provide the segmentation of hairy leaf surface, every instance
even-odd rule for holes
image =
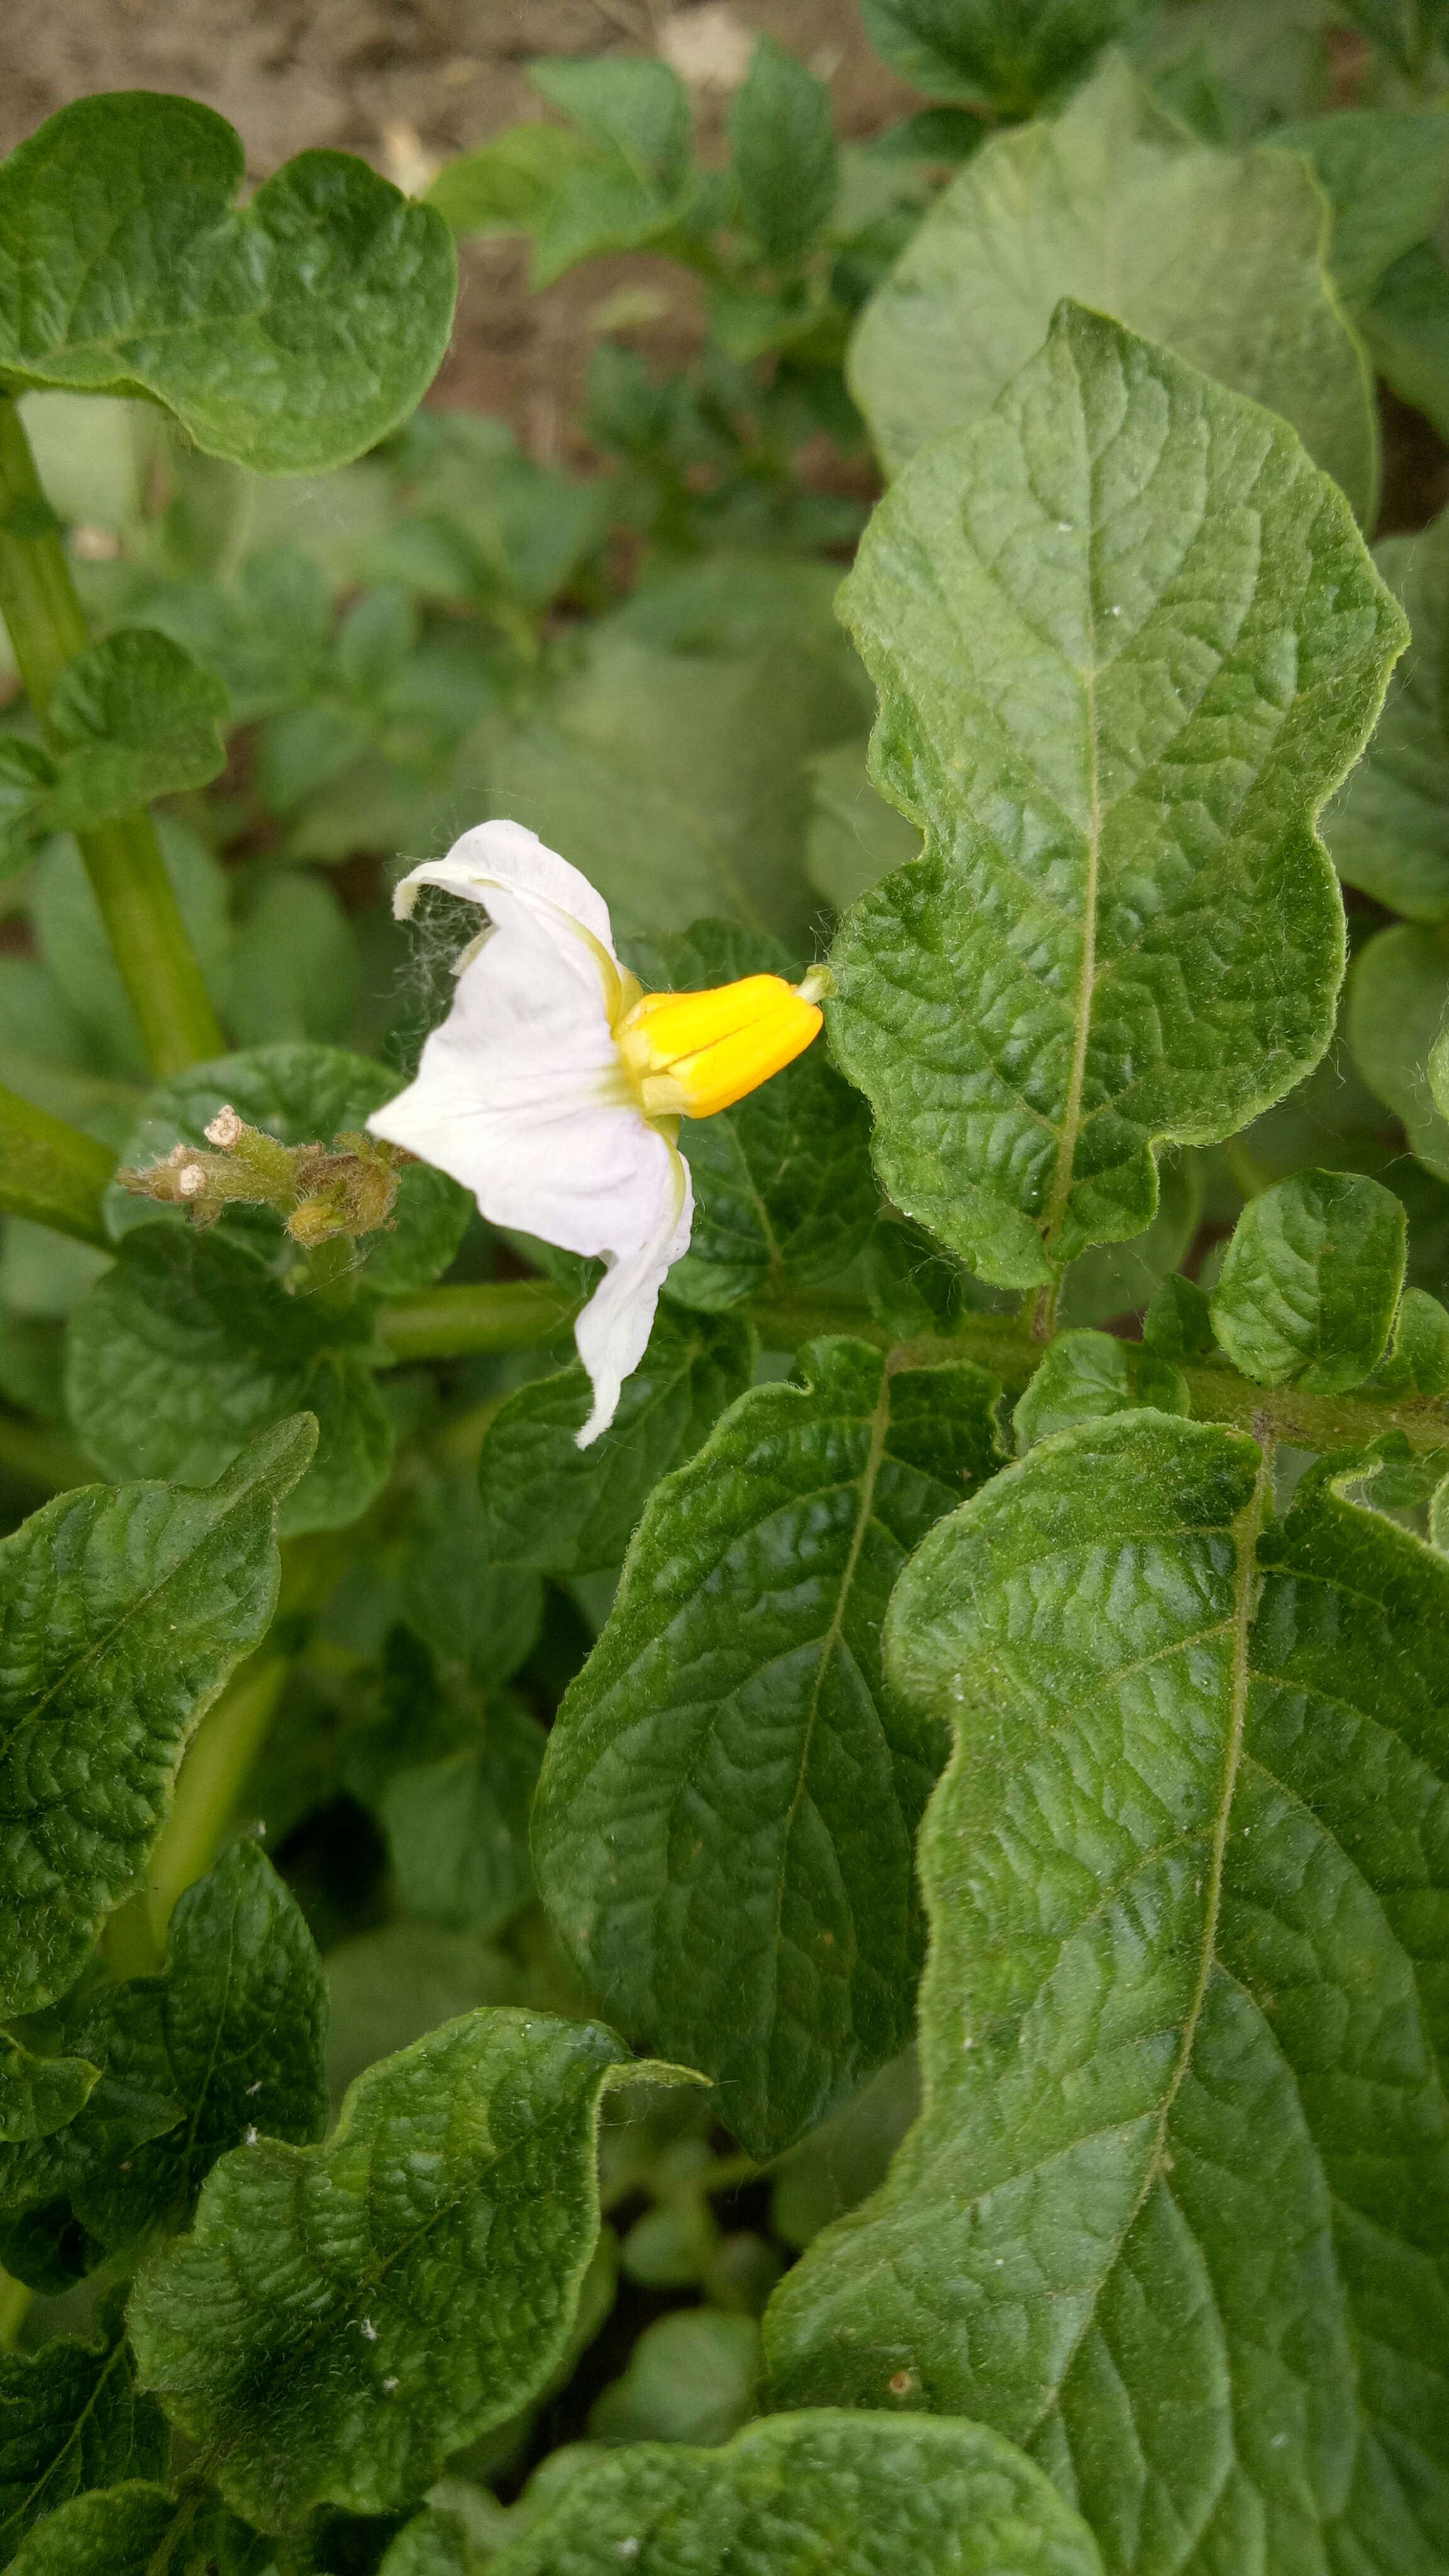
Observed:
[[[66,2016],[71,2043],[103,2071],[83,2108],[69,2125],[32,2145],[0,2149],[0,2197],[8,2207],[65,2196],[86,2228],[105,2244],[122,2245],[154,2225],[184,2223],[217,2156],[255,2130],[301,2143],[320,2136],[328,2107],[325,2077],[326,1998],[321,1964],[297,1902],[253,1841],[235,1843],[208,1874],[182,1894],[172,1919],[165,1974],[105,1986]]]
[[[202,2193],[195,2232],[145,2265],[131,2299],[130,2320],[142,2383],[159,2394],[174,2422],[211,2452],[222,2491],[239,2512],[269,2530],[323,2501],[374,2514],[425,2488],[449,2454],[516,2412],[547,2379],[564,2349],[598,2225],[595,2143],[600,2094],[636,2073],[618,2041],[595,2025],[487,2008],[445,2025],[359,2079],[326,2146],[305,2149],[262,2140],[222,2158]]]
[[[1214,1336],[1238,1369],[1261,1385],[1297,1384],[1320,1393],[1337,1393],[1362,1383],[1384,1357],[1404,1278],[1407,1231],[1404,1210],[1389,1189],[1361,1174],[1308,1170],[1265,1191],[1249,1203],[1232,1238],[1210,1306]]]
[[[267,473],[318,471],[359,455],[414,409],[446,349],[456,289],[456,262],[445,224],[433,210],[410,202],[357,158],[325,150],[300,154],[261,186],[243,211],[233,204],[246,172],[242,141],[225,120],[197,101],[139,91],[82,98],[56,112],[0,166],[0,369],[12,383],[151,396],[174,412],[200,448]]]
[[[1038,346],[1062,297],[1107,314],[1291,421],[1316,463],[1340,482],[1364,526],[1376,515],[1379,461],[1368,368],[1332,292],[1321,254],[1327,228],[1322,197],[1299,157],[1260,149],[1232,154],[1201,143],[1158,106],[1120,57],[1111,58],[1054,124],[1034,125],[989,142],[939,200],[863,318],[852,349],[850,381],[888,466],[897,469],[931,439],[984,415]]]
[[[611,1428],[584,1452],[576,1441],[591,1408],[592,1391],[582,1363],[514,1391],[487,1427],[478,1471],[492,1559],[500,1566],[526,1566],[562,1578],[618,1566],[649,1494],[662,1475],[694,1454],[727,1406],[749,1383],[755,1359],[755,1334],[743,1320],[686,1314],[662,1305],[643,1359],[626,1384]]]
[[[160,2476],[165,2466],[169,2435],[157,2401],[139,2392],[118,2302],[112,2301],[105,2311],[99,2338],[92,2343],[59,2336],[35,2354],[0,2354],[0,2564],[10,2561],[27,2530],[73,2495],[123,2479]]]
[[[235,2517],[195,2490],[178,2497],[153,2482],[137,2478],[66,2502],[31,2533],[14,2563],[18,2576],[267,2576],[269,2552]]]
[[[811,2576],[827,2566],[834,2576],[876,2576],[887,2568],[916,2576],[1096,2576],[1101,2564],[1088,2532],[1026,2458],[978,2424],[895,2421],[883,2416],[822,2410],[750,2425],[720,2449],[645,2444],[583,2463],[556,2502],[488,2564],[508,2576],[611,2576],[625,2562],[645,2576],[690,2576],[708,2566],[748,2568],[756,2576]]]
[[[1141,1414],[1079,1427],[1036,1449],[930,1537],[896,1594],[887,1662],[917,1716],[952,1719],[957,1749],[923,1828],[921,1859],[933,1934],[921,2019],[926,2106],[875,2201],[819,2238],[776,2296],[766,2332],[779,2399],[807,2406],[826,2388],[871,2407],[906,2373],[915,2405],[975,2415],[1028,2446],[1091,2523],[1109,2569],[1149,2576],[1222,2568],[1240,2576],[1442,2566],[1449,2513],[1449,2429],[1444,2348],[1446,2148],[1441,1953],[1449,1907],[1448,1565],[1388,1520],[1356,1509],[1311,1475],[1281,1524],[1265,1519],[1267,1474],[1252,1441],[1216,1428]]]
[[[241,1657],[261,1639],[277,1597],[277,1506],[308,1464],[316,1426],[304,1415],[268,1430],[206,1491],[152,1484],[84,1487],[59,1496],[0,1545],[0,1808],[5,1816],[0,1846],[6,1901],[0,1912],[0,2006],[8,2015],[32,2011],[64,1991],[76,1977],[105,1916],[141,1884],[147,1857],[165,1818],[177,1767],[195,1725]]]
[[[807,1386],[760,1386],[740,1398],[693,1461],[657,1487],[633,1542],[610,1620],[554,1724],[534,1813],[534,1862],[548,1909],[588,1982],[625,2024],[714,2078],[721,2116],[754,2154],[772,2155],[833,2108],[908,2038],[922,1932],[911,1860],[913,1834],[941,1752],[939,1732],[897,1712],[882,1689],[880,1626],[895,1576],[933,1522],[994,1466],[993,1380],[967,1363],[889,1374],[878,1350],[842,1338],[809,1345],[800,1362]]]
[[[866,894],[847,916],[832,955],[840,991],[826,1014],[839,1061],[876,1108],[876,1161],[892,1197],[999,1285],[1028,1287],[1094,1241],[1123,1239],[1148,1225],[1157,1201],[1154,1144],[1217,1140],[1285,1091],[1327,1047],[1343,955],[1342,906],[1312,819],[1362,744],[1405,629],[1335,490],[1283,425],[1113,323],[1068,306],[987,419],[940,441],[909,468],[876,512],[841,602],[882,693],[873,756],[877,781],[928,835],[925,855]]]

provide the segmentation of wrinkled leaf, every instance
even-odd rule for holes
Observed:
[[[1265,1483],[1252,1442],[1213,1426],[1136,1416],[1081,1427],[1039,1447],[931,1535],[895,1596],[886,1651],[895,1683],[921,1718],[950,1718],[957,1750],[923,1828],[921,1861],[934,1933],[920,2011],[927,2105],[873,2204],[817,2240],[778,2292],[765,2328],[776,2402],[883,2404],[888,2383],[930,2410],[974,2415],[1027,2444],[1091,2523],[1109,2570],[1148,2576],[1190,2567],[1271,2571],[1438,2564],[1449,2459],[1440,2314],[1445,2117],[1434,1984],[1445,1889],[1447,1566],[1401,1529],[1306,1478],[1286,1519],[1261,1528]]]
[[[967,1363],[888,1374],[880,1352],[843,1338],[811,1344],[801,1358],[807,1386],[760,1386],[739,1399],[695,1458],[656,1489],[634,1539],[609,1623],[555,1721],[534,1812],[534,1862],[546,1905],[588,1985],[622,2021],[713,2077],[721,2118],[755,2155],[770,2156],[832,2110],[907,2039],[920,1949],[911,1839],[939,1757],[936,1733],[905,1724],[881,1687],[878,1637],[891,1584],[930,1525],[995,1464],[994,1381]]]
[[[71,1985],[105,1916],[142,1884],[146,1860],[164,1821],[177,1768],[194,1727],[238,1661],[264,1634],[276,1600],[276,1510],[312,1454],[316,1425],[304,1415],[264,1432],[212,1487],[199,1492],[174,1485],[87,1486],[59,1496],[0,1544],[0,1723],[3,1727],[5,1908],[0,1913],[0,2006],[8,2015],[35,2010]]]
[[[881,2415],[825,2410],[751,2425],[717,2451],[647,2445],[581,2463],[555,2502],[487,2564],[499,2576],[611,2576],[625,2562],[644,2576],[687,2576],[706,2567],[738,2566],[766,2576],[874,2576],[887,2569],[932,2576],[1098,2576],[1100,2561],[1085,2528],[1026,2458],[979,2425],[897,2421]]]
[[[0,166],[0,368],[13,383],[154,396],[177,416],[200,448],[270,474],[337,466],[374,444],[417,404],[447,346],[456,289],[455,259],[446,226],[432,209],[410,203],[357,158],[325,150],[301,154],[259,187],[243,211],[233,205],[245,173],[243,143],[224,119],[194,100],[137,91],[79,99],[56,112]]]
[[[576,1441],[591,1408],[592,1393],[585,1369],[576,1363],[556,1377],[533,1381],[507,1397],[486,1430],[478,1466],[491,1558],[499,1566],[527,1566],[562,1578],[618,1566],[651,1491],[662,1475],[694,1454],[725,1409],[750,1382],[755,1358],[754,1334],[745,1321],[684,1314],[666,1304],[660,1310],[644,1358],[626,1383],[615,1420],[603,1437],[581,1452]]]
[[[204,1482],[226,1470],[250,1438],[304,1410],[316,1418],[317,1437],[314,1461],[282,1508],[282,1535],[344,1526],[358,1517],[381,1489],[392,1463],[393,1429],[374,1377],[355,1346],[371,1329],[366,1305],[339,1310],[316,1296],[289,1296],[257,1253],[219,1228],[205,1232],[165,1222],[141,1227],[123,1239],[116,1260],[77,1307],[71,1323],[67,1369],[67,1408],[96,1464],[112,1478],[140,1475]]]
[[[1326,1395],[1360,1385],[1384,1356],[1398,1305],[1406,1258],[1406,1218],[1400,1202],[1378,1182],[1358,1174],[1310,1171],[1276,1185],[1250,1202],[1233,1235],[1211,1303],[1213,1332],[1235,1367],[1261,1385],[1295,1384]]]
[[[1391,677],[1384,709],[1362,760],[1324,814],[1323,832],[1342,878],[1414,922],[1436,923],[1449,914],[1449,700],[1446,696],[1446,654],[1449,644],[1449,514],[1418,536],[1387,539],[1375,552],[1376,564],[1406,610],[1412,632],[1408,648]]]
[[[230,710],[224,685],[161,633],[131,627],[88,646],[64,667],[51,696],[47,717],[56,755],[56,780],[38,803],[33,819],[39,830],[85,831],[158,796],[201,787],[217,776],[226,761],[222,729]]]
[[[241,1841],[180,1898],[172,1921],[165,1973],[104,1987],[66,2016],[71,2044],[103,2071],[86,2104],[69,2126],[33,2145],[0,2150],[0,2195],[9,2207],[65,2196],[86,2229],[106,2244],[124,2244],[154,2225],[185,2223],[215,2158],[253,2129],[302,2144],[322,2134],[327,2102],[323,2062],[327,2007],[320,1963],[297,1902],[252,1841]]]
[[[98,2081],[100,2070],[94,2065],[71,2055],[35,2056],[13,2039],[0,2048],[0,2148],[46,2138],[75,2119]]]
[[[322,2501],[378,2513],[425,2486],[452,2452],[511,2414],[545,2381],[564,2346],[598,2225],[594,2140],[602,2091],[636,2073],[617,2041],[594,2025],[487,2009],[449,2024],[357,2081],[327,2146],[303,2149],[265,2141],[223,2157],[203,2192],[195,2231],[142,2268],[129,2316],[141,2379],[193,2440],[218,2446],[217,2477],[229,2502],[267,2529]]]
[[[237,2519],[195,2491],[178,2498],[156,2484],[136,2479],[69,2501],[32,2533],[14,2565],[18,2576],[267,2576],[268,2552]]]
[[[1333,488],[1284,427],[1107,320],[1064,306],[1048,340],[983,422],[941,441],[909,468],[876,512],[842,602],[883,694],[873,764],[881,785],[928,835],[927,854],[865,895],[846,918],[832,954],[839,990],[826,1015],[839,1062],[876,1108],[875,1160],[891,1197],[996,1284],[1028,1287],[1094,1241],[1128,1238],[1149,1224],[1158,1200],[1153,1144],[1220,1138],[1283,1092],[1328,1046],[1342,958],[1341,901],[1312,817],[1365,738],[1404,628]]]
[[[1186,1415],[1190,1409],[1187,1385],[1175,1364],[1145,1344],[1128,1343],[1099,1332],[1077,1329],[1057,1336],[1014,1410],[1013,1422],[1017,1452],[1024,1455],[1037,1442],[1082,1420],[1147,1407],[1171,1415]]]
[[[0,2564],[10,2560],[27,2530],[71,2497],[120,2479],[160,2476],[165,2467],[168,2433],[157,2401],[139,2392],[117,2302],[108,2307],[95,2343],[65,2337],[50,2341],[36,2354],[0,2354],[0,2403],[3,2407],[3,2431],[0,2435]]]
[[[1326,231],[1322,198],[1300,159],[1277,152],[1226,153],[1196,142],[1159,108],[1120,59],[1111,60],[1054,124],[1033,126],[987,144],[938,202],[863,318],[851,351],[850,382],[887,464],[895,470],[929,440],[984,415],[1039,346],[1064,296],[1113,317],[1219,381],[1288,418],[1316,462],[1342,485],[1364,526],[1374,519],[1378,487],[1377,437],[1367,367],[1329,286],[1321,252]],[[1065,506],[1054,515],[1081,522],[1079,509]]]

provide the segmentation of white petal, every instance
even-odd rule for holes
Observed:
[[[585,877],[523,825],[496,819],[469,830],[454,843],[444,858],[420,864],[401,880],[394,893],[394,910],[400,919],[412,914],[419,886],[433,883],[492,909],[489,889],[508,888],[533,909],[570,919],[602,946],[608,957],[617,964],[607,904]]]
[[[623,1382],[639,1364],[649,1340],[660,1291],[670,1266],[688,1249],[693,1211],[691,1176],[683,1157],[655,1129],[650,1131],[665,1158],[653,1166],[654,1193],[651,1223],[631,1251],[619,1253],[575,1323],[575,1342],[593,1385],[594,1405],[576,1443],[585,1449],[609,1427],[616,1411]],[[642,1183],[634,1205],[642,1219],[645,1199]]]

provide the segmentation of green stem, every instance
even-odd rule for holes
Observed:
[[[0,1085],[0,1212],[40,1222],[100,1248],[111,1249],[101,1213],[101,1197],[115,1167],[115,1156],[103,1144]]]
[[[14,2350],[34,2293],[29,2287],[0,2270],[0,2352]]]
[[[434,1288],[383,1308],[378,1318],[378,1331],[397,1361],[419,1360],[495,1352],[546,1344],[557,1338],[570,1323],[580,1301],[549,1281],[527,1281]]]
[[[151,1068],[164,1077],[224,1051],[225,1041],[205,987],[148,812],[138,811],[76,837],[137,1019]],[[15,399],[0,395],[0,606],[35,714],[47,736],[50,699],[60,673],[87,643],[85,620],[54,514],[46,500]]]

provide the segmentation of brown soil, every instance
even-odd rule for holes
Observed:
[[[0,0],[0,151],[8,151],[58,106],[94,91],[130,87],[179,92],[211,104],[237,127],[258,181],[296,151],[321,144],[358,152],[406,186],[417,186],[419,158],[436,163],[543,109],[525,70],[537,55],[666,49],[685,23],[723,15],[745,29],[768,29],[831,82],[841,132],[867,136],[920,102],[881,65],[866,43],[853,0],[726,0],[564,0]],[[433,398],[502,414],[541,461],[567,449],[603,307],[625,287],[651,288],[657,313],[626,336],[658,365],[678,362],[696,341],[699,317],[689,282],[669,263],[640,257],[591,262],[538,297],[527,293],[525,247],[508,240],[465,245],[458,328]],[[695,90],[705,157],[719,144],[729,95],[713,84]]]

